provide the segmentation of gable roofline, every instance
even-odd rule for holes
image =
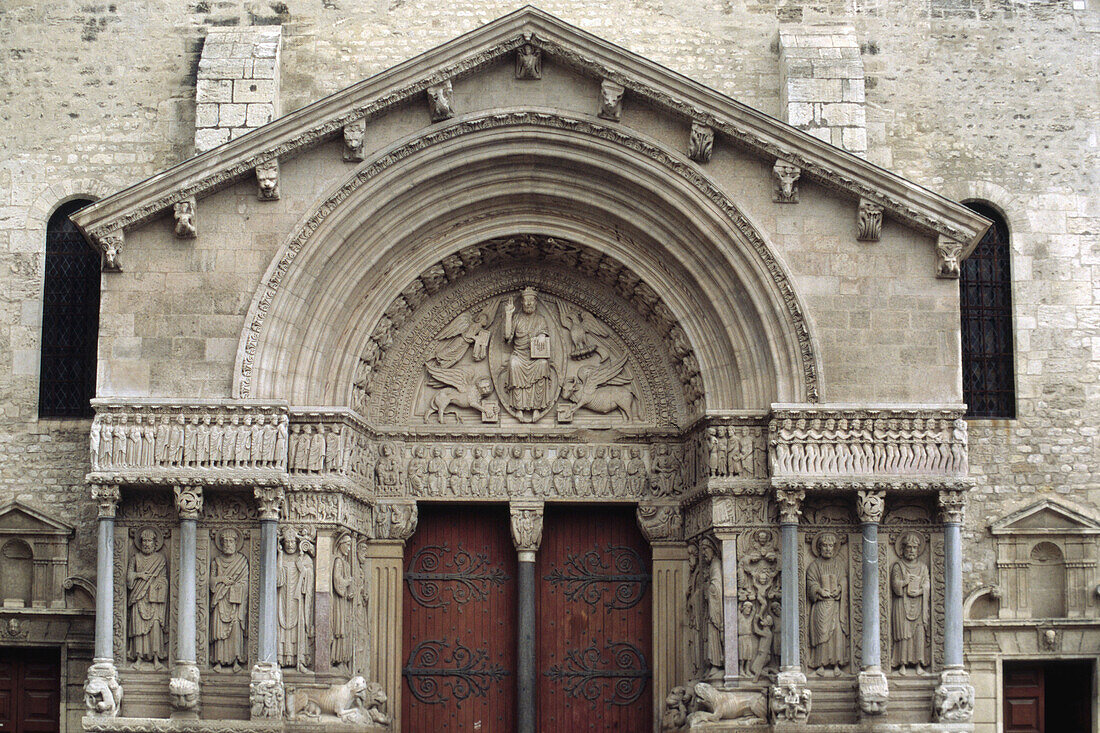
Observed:
[[[0,507],[0,519],[15,511],[19,511],[44,524],[49,528],[46,532],[55,535],[72,536],[75,528],[71,525],[56,519],[18,500],[11,500]],[[42,533],[41,529],[34,530],[22,528],[0,528],[0,535]]]
[[[1064,503],[1051,499],[1044,499],[1004,516],[990,525],[990,530],[993,535],[1020,534],[1032,535],[1051,534],[1064,534],[1068,531],[1085,534],[1100,534],[1100,520]],[[1079,530],[1068,530],[1064,528],[1043,528],[1013,527],[1013,525],[1027,518],[1047,510],[1081,527]]]
[[[348,123],[381,115],[441,81],[469,76],[529,42],[555,61],[581,73],[621,84],[629,93],[684,119],[711,126],[719,135],[760,156],[786,160],[802,168],[802,176],[855,199],[864,198],[882,205],[888,215],[930,235],[947,237],[963,244],[960,258],[970,254],[992,222],[965,207],[651,61],[564,22],[530,5],[518,10],[181,163],[80,210],[71,217],[81,230],[103,249],[105,237],[152,220],[178,202],[193,197],[204,197],[251,174],[257,165],[278,157],[284,160],[339,135]]]

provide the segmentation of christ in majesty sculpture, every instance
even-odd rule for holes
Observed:
[[[507,363],[507,386],[509,403],[522,420],[534,421],[540,413],[546,410],[555,396],[551,394],[550,329],[544,316],[536,312],[538,302],[536,289],[528,287],[521,292],[521,311],[517,315],[514,302],[510,298],[504,302],[504,340],[513,347]],[[525,417],[525,413],[530,413],[530,418]]]

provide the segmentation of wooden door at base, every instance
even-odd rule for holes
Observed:
[[[633,509],[624,507],[546,507],[542,540],[537,556],[537,619],[538,719],[540,731],[616,731],[635,733],[652,729],[652,639],[651,560],[649,547],[637,528]]]
[[[0,648],[0,729],[5,733],[55,733],[59,730],[60,670],[57,652],[51,650],[35,649]]]
[[[483,733],[507,733],[514,728],[516,628],[516,552],[511,541],[508,511],[503,507],[420,506],[418,529],[406,545],[404,583],[402,729],[414,733],[435,733],[445,731],[479,731]]]
[[[1044,733],[1044,675],[1041,667],[1025,667],[1013,669],[1006,668],[1004,674],[1004,699],[1005,733]]]

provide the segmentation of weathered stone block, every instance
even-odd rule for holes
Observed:
[[[198,152],[203,152],[211,149],[226,142],[230,139],[229,131],[223,128],[204,128],[196,131],[195,138],[195,147]]]
[[[205,103],[210,103],[231,102],[233,93],[232,81],[228,80],[199,79],[196,84],[196,102],[200,104]]]
[[[232,102],[237,103],[255,103],[272,102],[275,98],[277,92],[273,80],[251,79],[253,80],[239,80],[233,82]]]

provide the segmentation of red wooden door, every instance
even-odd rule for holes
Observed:
[[[59,660],[55,651],[34,649],[0,649],[0,733],[54,733],[59,731],[60,673]]]
[[[652,729],[652,658],[650,550],[636,526],[632,508],[546,507],[542,541],[537,557],[538,596],[537,601],[538,637],[537,661],[539,674],[538,715],[539,731],[621,731],[633,733]]]
[[[1044,733],[1044,676],[1043,669],[1039,667],[1006,669],[1004,673],[1004,703],[1005,733]]]
[[[507,733],[514,728],[516,631],[516,552],[511,541],[508,511],[503,507],[442,507],[421,505],[417,531],[406,545],[404,585],[404,657],[402,707],[402,728],[413,733],[435,733],[443,731],[481,731],[485,733]]]

